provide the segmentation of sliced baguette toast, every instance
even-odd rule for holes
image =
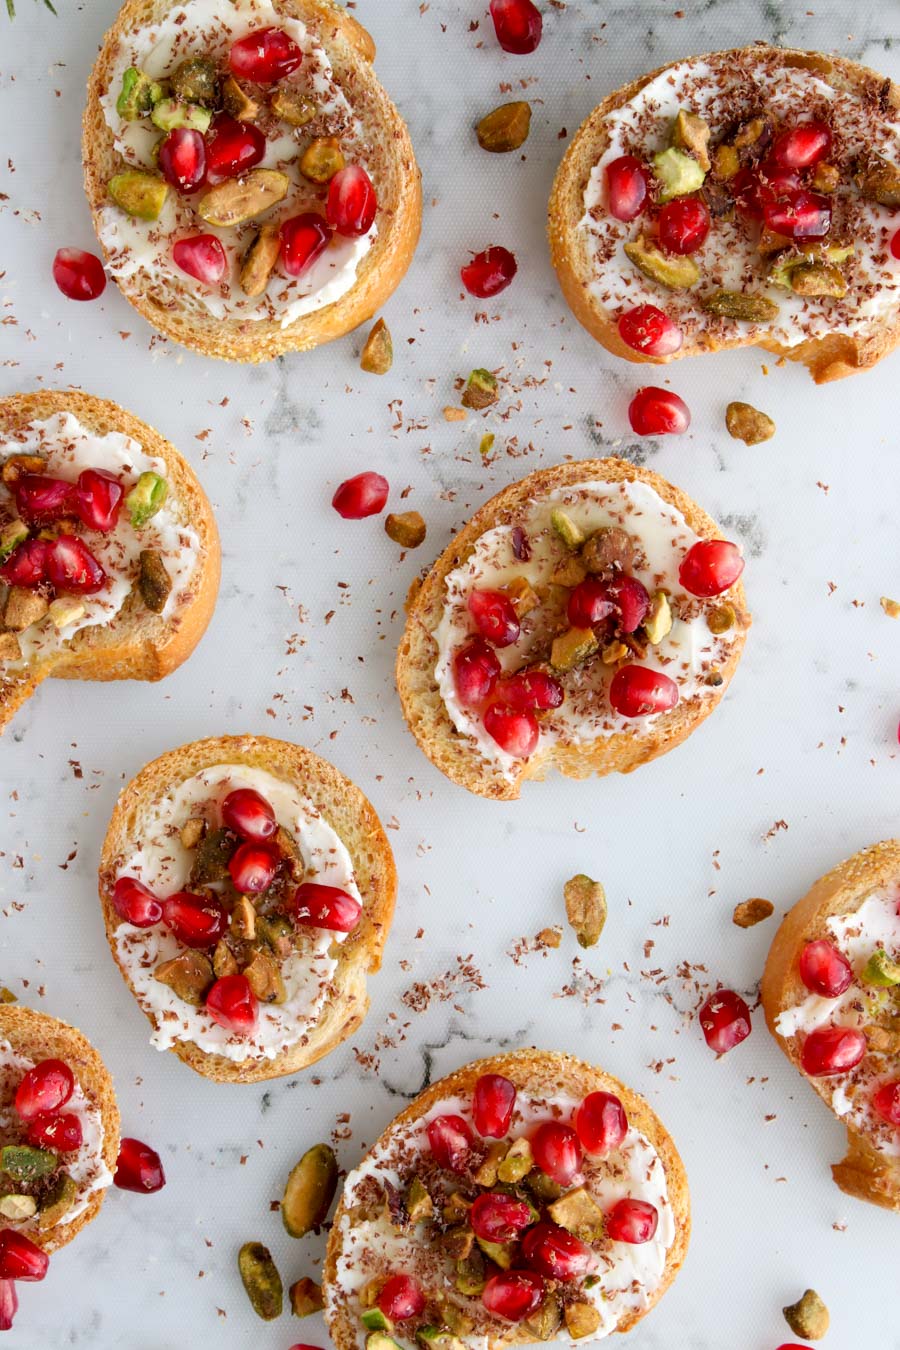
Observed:
[[[640,727],[636,718],[621,731],[578,744],[548,743],[520,763],[514,777],[507,777],[480,752],[471,737],[458,733],[450,717],[434,675],[438,650],[434,635],[443,614],[446,579],[470,554],[477,540],[489,529],[516,521],[530,502],[543,500],[556,490],[590,480],[647,484],[667,503],[674,507],[698,536],[709,539],[723,537],[712,519],[682,491],[649,470],[620,459],[575,461],[540,470],[502,490],[482,507],[439,557],[409,602],[406,627],[397,654],[396,679],[404,716],[422,750],[449,779],[480,795],[496,799],[517,799],[524,781],[542,779],[551,768],[574,779],[632,770],[680,744],[709,715],[720,700],[738,664],[750,622],[740,581],[724,597],[735,610],[735,634],[726,660],[718,667],[722,683],[702,697],[685,701],[658,716],[651,727]]]
[[[118,281],[124,296],[150,323],[173,340],[205,355],[240,362],[262,362],[291,351],[304,351],[344,335],[371,317],[397,288],[411,262],[418,239],[421,220],[420,176],[407,128],[373,72],[375,45],[366,30],[335,0],[271,0],[277,13],[303,21],[314,33],[330,59],[338,83],[351,92],[351,103],[362,127],[379,204],[377,237],[359,266],[354,284],[339,299],[282,327],[278,319],[219,318],[184,305],[188,293],[174,276],[167,284],[165,297],[154,296],[140,275]],[[174,8],[170,0],[127,0],[105,38],[88,84],[82,147],[86,193],[97,226],[100,209],[109,203],[107,183],[122,165],[100,101],[109,88],[117,60],[120,42],[128,33],[156,22]]]
[[[326,1001],[311,1031],[273,1058],[252,1057],[237,1061],[202,1049],[190,1040],[177,1040],[171,1049],[193,1070],[215,1081],[256,1082],[294,1073],[320,1059],[356,1031],[368,1011],[367,976],[378,971],[393,913],[396,890],[396,874],[391,848],[376,812],[359,788],[329,763],[305,748],[272,738],[244,735],[208,739],[179,747],[145,766],[120,795],[104,840],[99,869],[99,892],[110,948],[130,988],[134,991],[116,949],[115,934],[122,921],[111,900],[117,874],[126,869],[141,834],[141,823],[156,802],[203,769],[228,764],[261,769],[287,783],[314,806],[339,837],[350,854],[363,907],[359,925],[337,949],[339,956]]]
[[[629,1124],[653,1147],[662,1166],[674,1227],[656,1288],[648,1291],[643,1306],[629,1310],[614,1327],[623,1333],[637,1324],[665,1293],[685,1260],[690,1236],[690,1196],[684,1167],[671,1136],[642,1097],[602,1070],[572,1056],[530,1048],[472,1062],[426,1088],[391,1123],[346,1180],[343,1195],[331,1226],[323,1279],[326,1321],[337,1350],[356,1350],[363,1343],[360,1316],[367,1302],[364,1275],[373,1275],[368,1257],[374,1256],[373,1267],[390,1259],[390,1248],[380,1234],[371,1244],[363,1241],[362,1268],[354,1270],[353,1290],[343,1286],[340,1276],[350,1237],[366,1221],[370,1208],[377,1216],[383,1209],[373,1191],[356,1192],[359,1185],[379,1178],[379,1162],[392,1186],[401,1183],[397,1200],[403,1205],[404,1188],[413,1177],[420,1177],[435,1194],[434,1161],[428,1157],[427,1137],[417,1144],[409,1139],[409,1131],[446,1101],[450,1112],[462,1111],[471,1123],[468,1107],[477,1080],[484,1074],[502,1075],[518,1089],[517,1107],[530,1099],[535,1109],[518,1127],[514,1116],[511,1137],[518,1140],[524,1127],[526,1138],[537,1121],[556,1117],[544,1103],[555,1096],[580,1100],[594,1092],[612,1093],[622,1102]],[[491,1350],[538,1339],[525,1323],[512,1324],[495,1317],[485,1341],[472,1342],[461,1329],[462,1344],[487,1344]],[[424,1288],[428,1304],[423,1315],[428,1320],[441,1316],[443,1291],[453,1289],[453,1261],[449,1259],[443,1289]],[[597,1160],[599,1185],[611,1187],[605,1205],[629,1192],[627,1183],[614,1171],[604,1178],[604,1161]],[[480,1185],[468,1171],[457,1179],[468,1199]],[[542,1339],[573,1344],[564,1324]],[[401,1138],[405,1141],[395,1162],[389,1151]],[[401,1322],[394,1334],[411,1339]],[[403,1230],[428,1235],[429,1226]],[[373,1283],[380,1284],[389,1270],[380,1270]],[[415,1148],[422,1147],[426,1156],[418,1163]],[[523,1266],[521,1254],[513,1259],[514,1269]],[[523,1190],[539,1206],[535,1192]],[[485,1150],[495,1141],[483,1140]],[[587,1334],[585,1344],[597,1338]],[[640,1254],[641,1247],[627,1249]]]
[[[0,1040],[7,1041],[15,1052],[35,1062],[50,1058],[58,1058],[68,1065],[90,1104],[100,1113],[104,1134],[102,1158],[111,1172],[115,1172],[120,1142],[120,1118],[111,1077],[100,1056],[80,1031],[46,1014],[16,1004],[0,1005]],[[69,1223],[59,1223],[44,1233],[29,1231],[28,1236],[50,1254],[68,1243],[99,1213],[106,1190],[100,1189],[92,1194],[84,1210]],[[0,1228],[5,1224],[0,1217]]]
[[[635,99],[642,89],[679,63],[670,63],[608,95],[587,118],[574,137],[559,168],[550,197],[548,227],[551,255],[565,298],[576,317],[598,342],[611,352],[630,361],[663,364],[682,357],[752,344],[786,359],[805,364],[818,384],[872,367],[900,343],[900,322],[896,306],[877,324],[855,334],[842,331],[836,319],[835,329],[788,346],[766,338],[764,326],[750,328],[745,325],[703,322],[673,355],[653,358],[642,355],[623,341],[617,327],[618,314],[629,305],[608,304],[590,289],[593,271],[588,232],[580,225],[585,215],[585,193],[592,171],[609,147],[609,116]],[[733,68],[736,88],[749,82],[769,64],[784,71],[810,71],[834,90],[850,92],[885,125],[900,118],[900,86],[849,59],[817,53],[758,45],[710,54],[699,61],[720,62]],[[649,301],[665,311],[674,293],[656,284],[650,297],[635,292],[631,305]],[[842,167],[844,187],[852,195],[855,164],[849,159]],[[811,115],[810,108],[801,99],[795,120],[804,121]],[[696,295],[714,289],[701,278]],[[760,95],[753,113],[765,110],[765,97]],[[883,230],[893,232],[887,209]],[[724,129],[713,128],[713,144]],[[648,146],[648,157],[662,145]],[[845,129],[836,126],[836,143]],[[759,290],[759,279],[747,289]],[[635,289],[641,279],[634,269]]]
[[[797,962],[807,942],[835,937],[828,920],[855,915],[871,896],[887,892],[891,909],[900,903],[900,840],[888,840],[862,850],[817,881],[806,896],[789,909],[770,948],[760,991],[768,1025],[786,1056],[802,1074],[803,1028],[786,1035],[778,1031],[778,1017],[811,998],[801,978]],[[863,942],[860,956],[851,957],[855,978],[846,996],[850,1003],[850,1023],[861,1026],[868,1044],[868,1053],[853,1074],[824,1077],[803,1076],[832,1110],[835,1089],[846,1092],[848,1087],[858,1101],[871,1092],[871,1078],[900,1078],[900,1017],[894,989],[884,989],[885,1003],[876,1021],[868,1019],[860,973],[877,942]],[[834,1181],[848,1194],[892,1210],[900,1212],[900,1129],[891,1129],[871,1111],[847,1122],[848,1151],[843,1161],[832,1166]],[[828,1004],[816,1015],[830,1025]],[[893,1154],[884,1152],[884,1144],[893,1147]],[[854,1005],[860,1012],[859,1018],[853,1017]]]
[[[108,624],[85,627],[53,651],[12,674],[0,666],[0,731],[47,677],[93,680],[143,679],[153,681],[166,677],[189,657],[210,623],[217,596],[220,576],[220,550],[218,534],[210,503],[187,461],[160,434],[115,403],[74,391],[44,391],[0,398],[0,439],[8,443],[5,453],[15,453],[17,435],[33,423],[60,413],[72,413],[86,428],[99,434],[118,432],[136,440],[148,456],[165,461],[171,477],[167,507],[195,531],[200,541],[200,556],[192,580],[191,600],[169,619],[149,611],[136,594],[127,598],[119,614]]]

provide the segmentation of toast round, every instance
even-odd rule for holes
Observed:
[[[159,680],[170,674],[190,656],[209,624],[215,606],[220,578],[220,549],[218,533],[211,506],[191,467],[179,452],[154,429],[111,401],[74,391],[44,391],[0,398],[0,438],[12,438],[32,423],[68,411],[88,429],[99,434],[118,432],[137,440],[148,456],[165,461],[174,487],[167,503],[199,536],[201,550],[193,580],[193,598],[168,619],[151,612],[135,598],[129,597],[116,617],[107,624],[83,628],[57,650],[31,664],[25,671],[4,675],[0,667],[0,732],[42,681],[48,677],[107,681],[123,679]]]
[[[829,937],[828,919],[854,914],[873,892],[887,886],[900,886],[900,840],[890,840],[865,848],[816,881],[807,895],[788,910],[769,951],[761,986],[761,996],[767,1023],[784,1053],[801,1073],[802,1036],[780,1034],[776,1024],[780,1014],[809,998],[809,992],[799,975],[798,962],[801,951],[808,941]],[[873,1144],[865,1131],[847,1124],[848,1152],[843,1161],[831,1167],[835,1182],[846,1193],[895,1211],[900,1210],[900,1158],[887,1156]],[[832,1111],[832,1093],[840,1078],[814,1078],[803,1075]],[[892,1070],[900,1070],[900,1032],[895,1025],[884,1063]],[[863,1027],[868,1037],[871,1026]]]
[[[15,1004],[0,1005],[0,1038],[8,1042],[16,1052],[35,1061],[48,1058],[61,1058],[70,1068],[89,1102],[101,1115],[104,1134],[102,1158],[111,1172],[115,1173],[120,1143],[120,1118],[111,1077],[99,1054],[80,1031],[46,1014]],[[92,1194],[84,1210],[68,1224],[59,1224],[45,1233],[29,1233],[30,1239],[50,1254],[71,1242],[82,1228],[96,1217],[102,1205],[105,1191],[99,1190]]]
[[[179,747],[146,765],[120,795],[103,844],[99,872],[99,892],[110,949],[128,985],[135,993],[116,951],[115,933],[122,921],[111,902],[116,876],[134,852],[142,813],[176,785],[206,768],[227,764],[247,765],[280,777],[307,797],[340,837],[350,854],[363,906],[359,927],[338,947],[340,953],[329,996],[312,1031],[273,1058],[235,1060],[203,1050],[191,1041],[176,1041],[171,1049],[192,1069],[213,1081],[258,1082],[297,1072],[326,1055],[356,1031],[368,1011],[367,975],[377,972],[393,914],[396,891],[396,873],[390,845],[375,810],[357,786],[326,761],[305,748],[271,738],[245,735],[206,739]]]
[[[727,594],[736,614],[736,634],[730,645],[728,659],[719,666],[723,683],[703,698],[684,701],[656,718],[651,728],[642,730],[632,724],[625,730],[574,746],[553,741],[523,762],[517,776],[511,780],[480,754],[469,738],[456,732],[434,677],[437,646],[433,635],[443,612],[446,576],[462,562],[482,533],[515,517],[529,501],[545,497],[557,489],[592,480],[645,483],[682,514],[690,528],[702,538],[722,537],[714,521],[682,491],[650,471],[620,459],[575,461],[537,471],[501,491],[480,508],[433,565],[409,605],[406,625],[397,656],[396,679],[404,716],[423,752],[448,778],[479,795],[495,799],[517,799],[524,781],[543,779],[550,767],[575,780],[616,772],[629,772],[680,744],[716,708],[738,664],[750,623],[743,587],[739,581]]]
[[[378,234],[359,266],[355,282],[340,299],[283,327],[276,319],[221,319],[184,308],[188,292],[172,277],[164,302],[151,295],[139,277],[117,282],[128,301],[155,327],[168,337],[204,355],[241,362],[262,362],[291,351],[305,351],[344,335],[371,317],[396,290],[413,257],[421,225],[421,180],[407,128],[376,77],[372,65],[376,47],[366,30],[333,0],[271,0],[278,13],[304,21],[316,35],[330,58],[338,83],[352,89],[354,109],[363,127],[379,203]],[[85,187],[97,229],[99,211],[108,203],[107,184],[120,163],[99,99],[108,91],[121,38],[129,32],[157,21],[174,7],[170,0],[127,0],[105,38],[89,80],[82,141]]]
[[[540,1098],[562,1093],[579,1099],[595,1091],[613,1092],[623,1104],[629,1121],[654,1147],[664,1170],[675,1223],[675,1237],[668,1250],[660,1284],[649,1296],[646,1308],[624,1316],[615,1330],[628,1331],[652,1309],[674,1280],[686,1257],[690,1235],[690,1197],[685,1169],[671,1136],[643,1098],[603,1070],[569,1055],[527,1048],[472,1062],[426,1088],[396,1117],[360,1162],[362,1171],[403,1127],[419,1120],[442,1101],[470,1097],[477,1079],[485,1074],[499,1074],[511,1080],[521,1092]],[[344,1199],[355,1174],[351,1173],[332,1223],[323,1275],[326,1320],[337,1350],[358,1350],[360,1321],[337,1281],[346,1228],[354,1222]],[[501,1350],[505,1345],[535,1339],[518,1326],[510,1325],[508,1334],[488,1337],[489,1350]],[[558,1339],[568,1340],[564,1332]]]
[[[872,367],[900,343],[900,319],[896,312],[866,334],[852,335],[836,331],[788,347],[732,325],[732,332],[701,330],[672,356],[655,358],[642,355],[623,342],[618,333],[616,312],[606,307],[590,289],[593,270],[586,231],[579,227],[585,213],[584,196],[591,172],[609,146],[608,116],[631,101],[643,88],[677,63],[673,62],[633,81],[605,98],[578,129],[559,167],[550,196],[548,228],[551,256],[564,296],[579,322],[609,351],[632,362],[664,364],[683,357],[735,347],[758,346],[774,355],[805,364],[816,383],[824,383]],[[811,71],[834,89],[848,89],[886,116],[900,113],[900,87],[866,67],[845,58],[791,49],[773,48],[763,43],[710,54],[699,59],[722,61],[738,67],[774,60],[782,69],[796,68]],[[668,291],[658,285],[656,303],[665,310]]]

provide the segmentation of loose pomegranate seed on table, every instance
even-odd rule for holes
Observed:
[[[628,416],[632,430],[639,435],[683,434],[690,427],[691,417],[686,403],[674,392],[658,387],[648,386],[637,390],[628,408]]]
[[[223,279],[228,267],[228,259],[224,248],[217,236],[210,234],[202,234],[177,241],[173,246],[172,252],[173,260],[178,268],[195,279],[207,285],[215,285]]]
[[[888,1123],[894,1126],[900,1127],[900,1079],[882,1084],[873,1095],[873,1106],[876,1112]]]
[[[58,288],[67,298],[77,301],[91,301],[103,294],[108,280],[101,259],[90,253],[79,249],[66,247],[58,249],[54,257],[52,268],[53,278]]]
[[[526,1232],[522,1241],[522,1252],[528,1266],[548,1278],[566,1282],[588,1275],[597,1266],[597,1259],[591,1248],[567,1230],[551,1222],[539,1222]]]
[[[501,1244],[515,1240],[533,1221],[531,1207],[526,1202],[508,1194],[483,1192],[475,1199],[469,1212],[469,1223],[476,1236],[486,1241]]]
[[[426,1304],[425,1296],[418,1282],[407,1274],[399,1274],[389,1278],[378,1295],[377,1305],[383,1315],[393,1321],[404,1321],[421,1314]]]
[[[628,1125],[626,1113],[619,1098],[605,1091],[598,1091],[588,1095],[580,1105],[575,1116],[575,1128],[582,1146],[586,1153],[592,1156],[602,1156],[620,1147],[626,1136]]]
[[[749,1009],[744,999],[734,991],[721,988],[711,995],[700,1008],[699,1015],[700,1026],[708,1046],[718,1054],[725,1054],[734,1048],[748,1037],[752,1029]]]
[[[845,956],[828,940],[822,939],[807,943],[801,952],[799,963],[799,972],[805,986],[811,991],[823,997],[836,998],[847,990],[853,981],[853,970]]]
[[[482,1294],[482,1303],[489,1312],[510,1322],[518,1322],[531,1315],[542,1303],[545,1291],[544,1280],[537,1272],[513,1269],[499,1272],[488,1279]]]
[[[655,1236],[658,1225],[658,1211],[652,1203],[637,1199],[623,1198],[605,1215],[605,1227],[607,1236],[613,1240],[634,1245],[650,1241]]]
[[[263,795],[251,788],[240,788],[232,791],[224,799],[221,806],[222,823],[227,828],[232,830],[246,840],[262,843],[276,833],[277,825],[273,808]]]
[[[816,1077],[842,1074],[850,1071],[862,1060],[867,1050],[867,1042],[863,1032],[852,1028],[839,1026],[829,1026],[815,1029],[806,1036],[801,1053],[801,1066],[808,1075]]]
[[[639,160],[632,156],[624,155],[610,162],[606,167],[608,206],[609,213],[615,218],[624,222],[633,221],[644,209],[648,201],[649,189],[649,175]]]
[[[461,703],[465,706],[475,706],[485,701],[493,691],[501,670],[500,662],[494,650],[481,638],[475,637],[456,652],[453,660],[454,680],[457,693]]]
[[[478,1077],[473,1090],[473,1121],[478,1134],[486,1138],[504,1139],[509,1130],[517,1096],[517,1089],[511,1081],[502,1075],[490,1073]]]
[[[189,947],[203,949],[214,946],[227,931],[229,918],[228,912],[220,901],[211,896],[202,896],[186,892],[179,892],[162,901],[163,921],[177,939]]]
[[[620,336],[627,346],[644,355],[655,358],[669,356],[678,351],[683,344],[682,329],[660,309],[652,304],[643,304],[625,312],[619,317],[617,327]]]
[[[197,191],[205,182],[208,168],[206,143],[199,131],[182,127],[171,130],[160,144],[158,154],[158,168],[167,182],[178,191],[189,194]]]
[[[660,212],[657,224],[659,242],[667,252],[679,255],[688,255],[697,251],[706,240],[710,227],[710,214],[706,204],[698,197],[682,197],[667,203]]]
[[[335,492],[332,502],[334,508],[344,519],[361,519],[381,512],[386,504],[389,492],[389,484],[382,475],[372,472],[364,472],[344,481]]]
[[[222,976],[213,985],[207,994],[205,1008],[215,1022],[236,1035],[243,1036],[251,1035],[257,1026],[259,1004],[244,974]]]
[[[247,842],[240,845],[230,859],[228,865],[229,874],[237,890],[246,895],[258,895],[268,889],[272,882],[280,860],[280,854],[273,846]]]
[[[467,1123],[461,1116],[453,1114],[435,1116],[427,1123],[427,1136],[432,1153],[439,1165],[457,1174],[463,1173],[467,1168],[474,1140],[472,1133]]]
[[[302,63],[303,55],[301,49],[284,30],[271,26],[251,32],[233,44],[229,54],[229,65],[232,72],[238,78],[261,84],[270,84],[278,82],[298,69]]]
[[[38,538],[31,538],[17,546],[0,569],[0,578],[10,586],[34,587],[47,580],[47,557],[50,545],[49,541]]]
[[[485,729],[492,738],[506,753],[518,758],[526,758],[534,752],[539,741],[540,729],[534,714],[528,710],[520,710],[501,703],[494,703],[486,709],[483,720]]]
[[[573,588],[568,598],[567,615],[569,623],[575,627],[588,628],[601,623],[615,613],[615,606],[606,584],[595,577],[588,577]]]
[[[103,589],[107,580],[105,571],[83,541],[74,535],[62,534],[49,543],[46,558],[46,575],[57,591],[75,594],[94,594]]]
[[[461,268],[460,274],[463,285],[468,292],[478,298],[490,298],[507,288],[515,277],[517,270],[517,262],[515,256],[503,246],[493,246],[473,256],[470,262]]]
[[[25,473],[14,485],[13,492],[19,516],[29,525],[38,527],[48,525],[65,516],[73,514],[76,510],[77,498],[76,485],[68,481],[42,474]]]
[[[43,1280],[49,1267],[49,1256],[26,1236],[10,1228],[0,1229],[0,1280],[9,1280],[27,1282],[35,1282]]]
[[[779,134],[775,139],[772,149],[772,156],[778,164],[791,169],[803,169],[813,166],[825,157],[831,148],[832,134],[828,125],[821,121],[813,120],[797,125]]]
[[[744,561],[737,544],[722,540],[700,540],[690,548],[680,564],[679,573],[680,584],[692,595],[702,598],[711,598],[723,593],[737,582],[744,570]]]
[[[76,508],[79,519],[86,528],[105,533],[112,531],[118,522],[121,506],[125,493],[120,480],[114,475],[103,470],[87,469],[79,474],[76,487]]]
[[[49,1149],[62,1153],[73,1152],[81,1147],[83,1140],[83,1132],[80,1117],[71,1113],[63,1113],[41,1112],[29,1121],[26,1132],[28,1143],[36,1147]]]
[[[667,711],[676,706],[679,697],[677,684],[664,673],[637,665],[630,664],[619,668],[611,682],[609,690],[610,703],[616,712],[629,718],[654,714]]]
[[[542,14],[530,0],[490,0],[490,12],[498,42],[504,51],[518,55],[529,54],[535,50],[541,41],[542,31]]]
[[[117,879],[113,890],[112,903],[117,913],[127,922],[139,928],[147,928],[161,921],[163,914],[163,903],[142,883],[136,879],[128,876],[122,876]]]
[[[162,1189],[165,1184],[164,1170],[158,1153],[144,1143],[132,1137],[123,1137],[121,1141],[114,1181],[117,1188],[143,1194],[155,1193]]]
[[[371,229],[377,210],[377,200],[374,188],[366,171],[360,165],[348,165],[336,173],[329,183],[326,210],[327,221],[338,234],[347,237],[362,237]]]
[[[213,120],[205,142],[205,183],[214,186],[245,173],[262,161],[266,151],[266,140],[262,132],[253,124],[238,121],[224,113],[219,113]]]
[[[520,671],[501,682],[498,692],[499,701],[519,710],[536,710],[545,711],[559,707],[563,703],[565,695],[562,685],[546,671],[535,669]]]
[[[474,589],[468,594],[467,607],[482,637],[495,647],[503,648],[516,642],[520,635],[520,624],[511,598],[501,591],[486,589]]]
[[[48,1058],[36,1064],[24,1074],[18,1085],[14,1100],[15,1109],[20,1118],[27,1122],[42,1114],[58,1112],[71,1098],[75,1084],[74,1076],[67,1064],[57,1058]]]
[[[290,911],[295,922],[303,926],[323,929],[327,931],[348,933],[354,931],[359,923],[363,907],[356,899],[340,888],[311,882],[304,882],[295,890]]]
[[[14,1281],[10,1279],[0,1279],[0,1331],[11,1330],[19,1307]]]
[[[561,1186],[569,1186],[582,1163],[582,1150],[577,1134],[570,1126],[557,1121],[548,1121],[540,1124],[531,1141],[535,1164],[551,1179]]]
[[[650,597],[645,587],[635,576],[621,574],[608,583],[608,593],[619,615],[619,626],[624,633],[633,633],[644,620],[650,607]]]
[[[333,236],[332,228],[321,215],[313,212],[306,212],[283,222],[280,228],[281,258],[283,269],[291,277],[301,277],[326,249]]]

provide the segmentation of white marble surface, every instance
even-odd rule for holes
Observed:
[[[54,249],[93,242],[80,182],[78,127],[85,75],[116,0],[57,0],[59,18],[24,0],[13,25],[0,18],[0,193],[0,393],[70,383],[118,400],[157,425],[191,457],[219,513],[225,570],[216,619],[195,657],[163,686],[46,684],[1,743],[0,977],[36,1005],[80,1025],[102,1050],[117,1080],[125,1130],[160,1147],[170,1184],[154,1198],[111,1192],[100,1219],[56,1259],[44,1285],[24,1288],[12,1347],[172,1350],[195,1345],[287,1350],[296,1341],[328,1344],[319,1321],[258,1323],[235,1276],[236,1248],[251,1237],[270,1244],[287,1281],[317,1271],[325,1239],[291,1242],[270,1209],[295,1158],[349,1115],[337,1148],[346,1167],[427,1079],[497,1047],[536,1043],[593,1058],[646,1094],[674,1133],[692,1180],[695,1232],[686,1268],[660,1307],[629,1339],[635,1350],[773,1350],[790,1338],[779,1309],[813,1284],[832,1307],[831,1350],[896,1350],[896,1218],[842,1196],[827,1170],[842,1154],[842,1130],[780,1056],[757,1011],[751,1040],[717,1063],[688,1017],[712,980],[754,993],[774,922],[744,933],[730,923],[736,900],[769,895],[781,912],[840,857],[896,830],[899,627],[880,612],[878,595],[899,593],[895,357],[870,374],[817,391],[802,369],[772,369],[748,351],[673,367],[671,382],[693,408],[693,430],[680,440],[636,442],[624,416],[637,371],[605,354],[577,327],[560,299],[544,246],[544,203],[566,137],[607,90],[669,58],[760,38],[841,51],[900,79],[897,3],[738,3],[670,4],[547,3],[544,45],[530,58],[500,54],[480,3],[361,0],[356,12],[378,39],[380,73],[409,120],[426,182],[424,232],[414,267],[386,310],[398,359],[385,380],[359,373],[357,338],[255,370],[200,360],[156,339],[111,286],[96,306],[66,303],[49,278]],[[608,450],[641,459],[684,486],[745,543],[754,631],[726,703],[684,748],[629,778],[530,787],[519,804],[491,805],[450,786],[418,753],[400,718],[391,673],[407,583],[491,492],[541,464]],[[369,793],[391,830],[401,881],[396,920],[368,1020],[354,1040],[311,1072],[264,1087],[215,1086],[147,1046],[147,1026],[114,969],[105,944],[94,884],[98,850],[118,788],[151,756],[194,737],[243,730],[294,738],[327,755]],[[561,916],[561,882],[581,868],[605,881],[611,914],[600,946],[579,965],[578,997],[561,997],[578,950],[570,934],[557,952],[512,963],[511,944]],[[340,523],[328,503],[340,478],[372,466],[429,521],[429,543],[402,563],[378,522]],[[536,113],[524,157],[482,155],[470,126],[521,79]],[[467,251],[498,242],[518,252],[521,273],[481,323],[456,278]],[[441,420],[456,378],[475,365],[504,366],[511,381],[501,412],[460,427]],[[776,417],[778,437],[752,450],[726,437],[722,410],[729,397],[747,398]],[[414,1014],[401,999],[414,981],[430,982],[470,953],[485,985],[455,981],[452,998]],[[477,440],[493,429],[500,454],[482,466]]]

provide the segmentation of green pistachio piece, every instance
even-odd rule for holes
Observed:
[[[565,672],[572,669],[584,662],[598,650],[599,642],[592,629],[573,627],[554,639],[551,647],[550,664],[556,671]]]
[[[534,1161],[530,1144],[527,1138],[521,1137],[513,1142],[502,1161],[498,1165],[497,1174],[499,1182],[515,1184],[522,1180],[531,1172],[534,1166]]]
[[[789,280],[791,289],[800,296],[842,298],[847,294],[848,285],[839,268],[833,263],[821,261],[810,261],[790,270]]]
[[[558,508],[551,509],[550,520],[552,527],[558,536],[566,546],[572,549],[579,548],[585,541],[585,534],[566,512]]]
[[[39,1180],[52,1174],[58,1166],[58,1157],[55,1152],[26,1145],[6,1145],[0,1151],[0,1169],[15,1180],[26,1182]]]
[[[402,1350],[398,1342],[382,1331],[375,1331],[368,1335],[366,1342],[366,1350]]]
[[[489,371],[482,368],[472,369],[461,398],[462,406],[476,410],[485,409],[498,401],[499,396],[497,378]]]
[[[635,266],[650,279],[670,290],[686,290],[697,284],[701,275],[699,267],[692,257],[666,254],[650,241],[641,238],[624,244],[624,251]]]
[[[134,66],[125,71],[121,90],[118,96],[116,107],[119,116],[126,121],[136,120],[152,109],[162,96],[162,87],[143,72]]]
[[[6,524],[0,532],[0,561],[5,560],[19,544],[29,537],[29,528],[21,519],[14,519]]]
[[[131,216],[146,220],[157,220],[163,208],[169,191],[168,184],[159,176],[138,170],[130,169],[113,176],[108,183],[108,193],[113,202]]]
[[[423,1222],[433,1217],[434,1211],[433,1199],[424,1184],[418,1177],[414,1177],[407,1191],[404,1204],[411,1223],[415,1224]]]
[[[854,177],[854,182],[863,197],[888,207],[895,208],[900,206],[900,167],[877,155],[871,155],[859,168]]]
[[[62,1171],[40,1203],[38,1226],[42,1232],[55,1226],[72,1207],[78,1197],[78,1185],[68,1173]]]
[[[193,56],[182,62],[170,76],[170,83],[173,94],[179,99],[189,103],[212,107],[217,106],[219,91],[219,78],[216,63],[204,56]]]
[[[8,1193],[0,1196],[0,1215],[13,1221],[22,1221],[33,1217],[37,1210],[37,1204],[33,1196]]]
[[[665,203],[677,197],[696,192],[702,187],[705,177],[705,171],[700,162],[685,151],[673,146],[655,155],[653,161],[655,174],[661,186],[659,201]]]
[[[166,480],[154,472],[148,471],[140,475],[136,484],[126,496],[125,505],[129,513],[130,521],[133,528],[140,529],[161,509],[167,497],[168,487]]]
[[[148,609],[155,613],[162,613],[172,589],[172,583],[159,550],[148,549],[139,553],[139,566],[138,587],[144,603]]]
[[[710,136],[710,127],[703,118],[682,109],[678,114],[672,128],[672,143],[677,149],[689,152],[693,155],[704,172],[710,169],[710,161],[708,151]]]
[[[457,1259],[456,1265],[455,1288],[461,1293],[469,1297],[477,1297],[483,1292],[486,1281],[486,1276],[484,1260],[480,1250],[473,1249],[466,1257]]]
[[[436,1350],[466,1350],[464,1342],[447,1329],[433,1326],[426,1326],[417,1331],[416,1338],[421,1344],[427,1347],[432,1347]],[[390,1346],[385,1347],[381,1346],[373,1347],[367,1341],[367,1350],[390,1350]]]
[[[870,957],[860,977],[863,982],[871,986],[882,988],[893,987],[900,984],[900,963],[891,959],[883,948],[878,948]]]
[[[239,178],[229,179],[211,188],[201,196],[196,205],[197,214],[209,224],[220,227],[231,227],[255,218],[286,198],[292,182],[285,173],[273,169],[255,168]]]
[[[513,1243],[507,1244],[495,1243],[476,1236],[477,1245],[485,1257],[504,1270],[512,1268],[514,1249]]]
[[[376,1306],[365,1310],[361,1315],[361,1324],[369,1331],[378,1331],[390,1334],[394,1329],[392,1321]]]
[[[320,1311],[324,1308],[324,1299],[321,1287],[308,1277],[302,1277],[289,1288],[289,1298],[293,1315],[303,1318]]]
[[[195,103],[188,102],[178,98],[170,98],[159,101],[154,107],[151,114],[151,120],[156,127],[165,132],[180,128],[199,131],[202,135],[208,130],[212,119],[212,114],[209,109]]]
[[[282,1220],[287,1231],[292,1237],[300,1238],[324,1222],[336,1191],[338,1168],[333,1150],[327,1144],[318,1144],[309,1149],[290,1172],[281,1205]]]
[[[707,312],[717,316],[736,320],[759,323],[773,320],[779,312],[777,304],[765,296],[735,291],[719,290],[704,298],[703,307]]]
[[[273,1320],[281,1315],[283,1303],[283,1288],[281,1278],[268,1249],[260,1242],[248,1242],[241,1247],[238,1258],[239,1273],[252,1306],[257,1315],[264,1320]]]
[[[564,884],[564,898],[568,922],[575,932],[580,946],[586,948],[592,947],[599,939],[607,918],[607,904],[603,885],[584,874],[577,874]]]

